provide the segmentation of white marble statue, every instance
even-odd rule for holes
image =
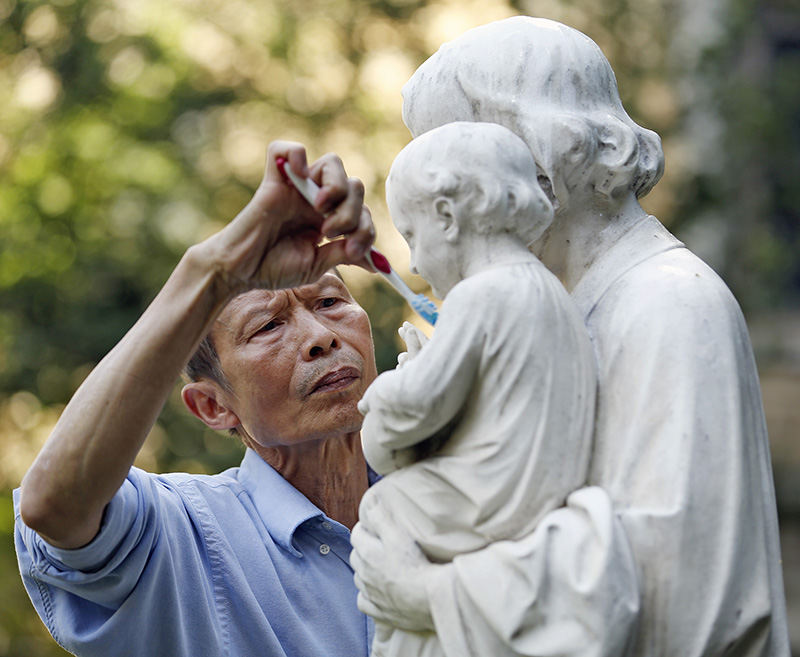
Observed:
[[[536,165],[525,143],[505,127],[484,123],[452,123],[416,138],[396,158],[387,181],[387,197],[393,220],[410,247],[412,268],[431,283],[434,293],[444,300],[433,336],[403,367],[380,375],[368,389],[358,407],[365,415],[361,439],[368,463],[384,477],[366,493],[363,505],[380,505],[384,514],[410,534],[430,561],[445,562],[499,540],[526,537],[546,513],[563,505],[568,494],[585,483],[591,446],[596,382],[594,359],[588,336],[576,308],[561,284],[527,248],[552,222],[553,209],[537,182]],[[442,655],[435,633],[406,633],[378,624],[372,655]]]
[[[519,539],[498,541],[442,564],[427,558],[378,501],[364,505],[352,538],[360,607],[380,622],[410,630],[435,630],[446,656],[557,655],[663,657],[787,657],[789,653],[773,484],[758,378],[745,323],[737,303],[719,277],[641,208],[638,201],[658,180],[664,163],[658,136],[636,125],[622,108],[612,70],[597,46],[582,33],[550,20],[517,17],[476,28],[444,46],[418,69],[404,89],[404,120],[414,136],[455,121],[495,122],[509,128],[527,142],[539,169],[539,181],[555,206],[555,220],[530,248],[572,295],[590,335],[598,370],[597,406],[587,485],[568,497],[565,505],[546,514],[531,533]],[[472,474],[476,488],[495,474],[476,466]],[[474,322],[485,322],[487,313],[475,305]]]

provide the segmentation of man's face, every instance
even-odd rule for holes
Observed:
[[[326,274],[317,283],[280,291],[253,290],[236,297],[221,313],[212,331],[214,342],[231,391],[223,393],[222,401],[237,415],[244,431],[261,446],[291,445],[359,430],[362,420],[356,404],[377,375],[370,326],[366,312],[354,301],[343,282],[333,274]]]

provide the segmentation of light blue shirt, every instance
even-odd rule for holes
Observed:
[[[23,524],[19,515],[19,491],[14,491],[17,554],[23,581],[36,609],[56,641],[68,650],[85,657],[223,657],[367,657],[372,636],[372,624],[356,607],[357,592],[349,562],[349,529],[329,518],[250,449],[240,466],[212,476],[180,474],[156,475],[134,468],[107,508],[99,535],[87,546],[73,550],[56,549]]]

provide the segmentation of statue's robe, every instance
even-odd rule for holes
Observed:
[[[664,657],[788,657],[789,651],[773,482],[758,377],[746,326],[737,303],[721,279],[650,216],[595,262],[572,292],[592,339],[599,371],[597,416],[588,484],[596,486],[574,492],[564,508],[552,511],[525,540],[497,542],[486,549],[457,557],[429,586],[433,617],[447,657],[521,655],[554,655]],[[638,599],[630,599],[631,577],[635,577]]]
[[[387,520],[402,527],[431,561],[449,562],[458,555],[478,550],[496,541],[527,536],[547,513],[563,505],[568,495],[586,482],[592,448],[597,370],[592,347],[580,314],[559,280],[531,254],[525,259],[487,268],[458,282],[445,297],[432,339],[401,368],[381,374],[366,391],[360,408],[367,411],[362,428],[362,441],[367,462],[384,477],[366,492],[362,505],[377,504]],[[441,656],[435,635],[414,635],[399,631],[389,632],[378,622],[373,656]],[[385,547],[389,555],[403,547],[389,543]]]

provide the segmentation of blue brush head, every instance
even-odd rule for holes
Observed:
[[[417,294],[411,304],[412,308],[424,319],[433,326],[436,322],[438,318],[438,310],[435,304],[423,294]]]

